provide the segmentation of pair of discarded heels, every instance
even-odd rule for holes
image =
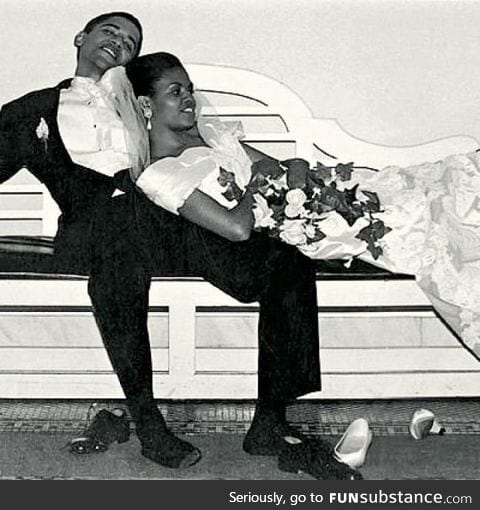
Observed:
[[[344,463],[354,469],[361,467],[365,461],[367,453],[372,441],[372,433],[366,420],[360,417],[352,422],[334,448],[334,457],[339,461]],[[427,409],[418,409],[413,415],[409,427],[409,431],[412,437],[417,440],[423,439],[429,435],[443,435],[446,429],[440,425],[433,412]]]

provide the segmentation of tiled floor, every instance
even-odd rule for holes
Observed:
[[[382,436],[408,435],[408,425],[414,411],[421,408],[427,408],[434,412],[447,434],[467,434],[480,435],[480,400],[468,399],[433,399],[429,400],[407,400],[339,401],[301,401],[288,408],[288,419],[299,428],[309,434],[330,435],[340,435],[354,418],[363,417],[367,419],[375,435]],[[61,432],[74,433],[82,431],[95,413],[102,408],[124,407],[124,402],[112,401],[99,402],[81,401],[23,401],[9,400],[0,402],[0,432]],[[179,433],[194,434],[222,433],[243,434],[246,430],[253,415],[254,403],[250,401],[211,401],[165,402],[159,401],[159,406],[172,430]]]
[[[91,455],[73,455],[68,448],[69,441],[80,434],[98,409],[123,406],[124,402],[99,402],[71,401],[0,401],[0,479],[101,479],[135,479],[150,480],[183,479],[236,480],[313,480],[310,475],[286,473],[279,470],[277,457],[248,456],[242,449],[243,432],[247,429],[253,413],[253,402],[170,402],[158,402],[171,428],[200,448],[203,455],[201,462],[189,469],[175,470],[162,467],[141,456],[138,438],[133,433],[129,442],[112,445],[106,453]],[[480,402],[473,400],[436,400],[355,401],[302,401],[289,408],[289,420],[309,434],[322,434],[333,445],[350,422],[359,416],[368,419],[374,435],[367,461],[360,471],[366,480],[463,480],[478,479],[480,471]],[[421,407],[432,410],[447,432],[442,436],[429,436],[420,442],[409,437],[408,426],[413,412]]]

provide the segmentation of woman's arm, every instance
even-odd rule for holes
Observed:
[[[196,189],[185,201],[183,205],[178,210],[179,214],[188,220],[229,240],[235,242],[248,240],[254,224],[254,218],[252,210],[254,201],[251,193],[247,189],[237,206],[229,210],[224,207],[204,193]]]
[[[229,240],[235,242],[245,241],[249,238],[254,224],[254,218],[252,210],[254,202],[252,194],[249,190],[246,190],[237,206],[228,210],[206,194],[196,189],[186,200],[183,205],[178,209],[178,213],[188,220]],[[240,142],[247,155],[252,163],[267,159],[276,162],[277,160],[243,142]]]

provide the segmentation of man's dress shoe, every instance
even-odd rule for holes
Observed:
[[[130,428],[124,409],[115,408],[111,412],[104,409],[97,413],[91,423],[80,437],[75,438],[70,441],[70,449],[72,453],[81,454],[94,453],[106,451],[113,442],[123,443],[129,440],[130,434]]]

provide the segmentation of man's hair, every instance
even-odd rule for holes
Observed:
[[[140,37],[136,49],[134,56],[138,56],[140,52],[143,40],[143,30],[142,26],[140,22],[136,17],[131,14],[127,12],[119,11],[115,11],[113,12],[105,13],[95,17],[89,21],[87,23],[83,29],[84,32],[88,33],[92,31],[96,26],[113,17],[122,17],[126,19],[136,26],[139,32]]]
[[[141,56],[134,59],[126,65],[126,72],[128,77],[132,84],[136,96],[152,96],[155,92],[155,83],[160,80],[165,71],[176,68],[180,68],[185,69],[180,60],[175,55],[164,52],[158,52]]]

